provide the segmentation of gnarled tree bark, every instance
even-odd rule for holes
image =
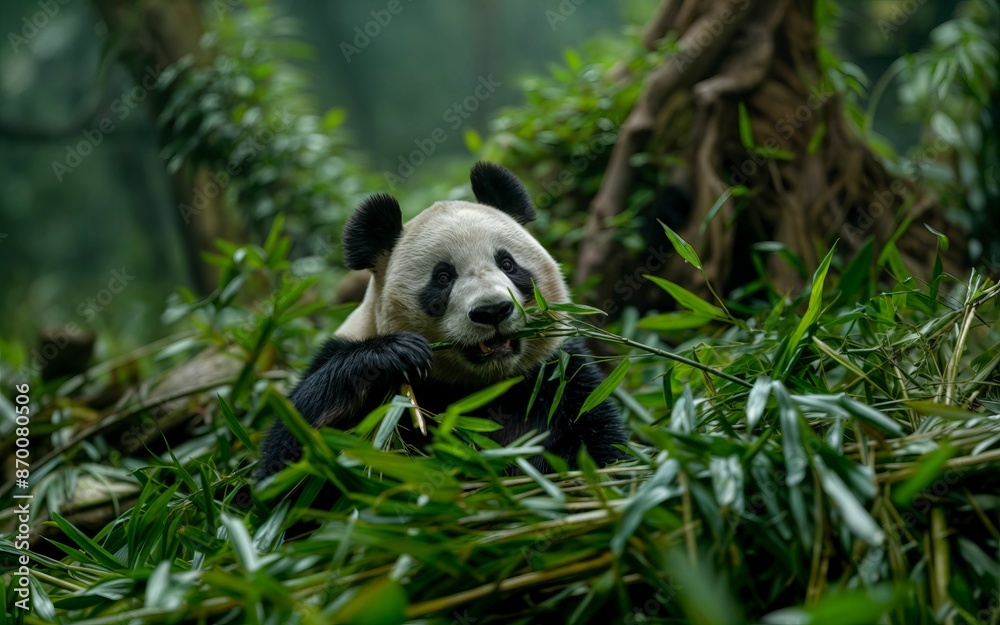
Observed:
[[[575,276],[578,285],[595,277],[630,275],[644,263],[617,243],[609,221],[626,208],[633,184],[632,156],[643,151],[682,157],[684,165],[674,167],[664,176],[684,188],[694,204],[679,234],[699,251],[708,279],[717,287],[735,287],[750,277],[739,272],[749,265],[747,241],[775,240],[785,245],[810,268],[817,266],[823,251],[839,239],[839,253],[850,256],[871,236],[878,250],[888,242],[905,218],[911,227],[895,243],[909,269],[917,276],[928,276],[936,247],[935,236],[923,227],[924,222],[960,243],[963,235],[944,220],[941,204],[917,182],[893,176],[846,122],[843,101],[824,74],[817,54],[819,47],[812,0],[667,0],[650,22],[642,41],[651,50],[668,32],[676,32],[680,51],[645,78],[643,92],[620,130],[599,191],[591,203]],[[674,255],[658,273],[693,290],[705,293],[704,278]],[[767,270],[778,292],[801,287],[807,278],[774,256]],[[602,280],[582,295],[591,303],[601,307],[615,301],[614,280]],[[751,190],[738,216],[735,197],[727,199],[713,216],[709,212],[727,190],[741,183]],[[738,111],[742,103],[748,115],[754,142],[768,157],[742,144]],[[952,245],[944,256],[945,271],[959,271],[965,264],[964,245]],[[688,126],[672,123],[674,119],[693,119]]]

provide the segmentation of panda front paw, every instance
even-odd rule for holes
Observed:
[[[404,383],[411,383],[425,379],[429,375],[432,361],[432,352],[428,341],[422,336],[413,332],[400,332],[372,338],[372,349],[369,353],[370,367],[381,374],[392,388]]]

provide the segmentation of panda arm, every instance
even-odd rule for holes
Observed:
[[[431,351],[425,338],[415,333],[403,332],[357,340],[334,338],[328,340],[313,360],[302,380],[290,395],[290,400],[302,416],[314,427],[334,426],[344,428],[355,426],[357,421],[377,406],[387,394],[404,382],[419,380],[426,376],[431,364]],[[262,462],[258,472],[258,480],[270,475],[301,456],[301,445],[280,420],[272,425],[261,449]]]

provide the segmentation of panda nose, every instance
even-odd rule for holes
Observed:
[[[512,302],[508,300],[499,303],[477,307],[468,312],[468,316],[473,322],[486,325],[497,326],[511,315],[514,310],[514,306]]]

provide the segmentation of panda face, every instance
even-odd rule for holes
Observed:
[[[525,323],[513,300],[523,307],[534,304],[533,280],[545,297],[556,303],[569,298],[556,262],[517,221],[491,207],[463,202],[441,202],[424,211],[406,225],[386,264],[376,316],[376,325],[380,333],[408,330],[422,334],[430,342],[448,342],[454,347],[436,353],[432,376],[453,383],[487,383],[525,373],[545,359],[559,344],[553,340],[515,338]]]
[[[495,164],[479,163],[472,169],[471,182],[478,203],[451,201],[434,203],[403,226],[399,205],[392,196],[377,194],[367,198],[349,219],[344,231],[344,254],[349,268],[372,270],[372,278],[363,303],[336,333],[357,338],[406,331],[418,332],[431,343],[446,342],[453,347],[435,352],[431,376],[441,381],[466,386],[483,385],[527,373],[550,358],[560,345],[561,338],[516,338],[526,324],[513,300],[524,308],[535,303],[533,283],[548,302],[569,302],[568,290],[554,258],[522,227],[536,215],[526,189],[511,172]]]

